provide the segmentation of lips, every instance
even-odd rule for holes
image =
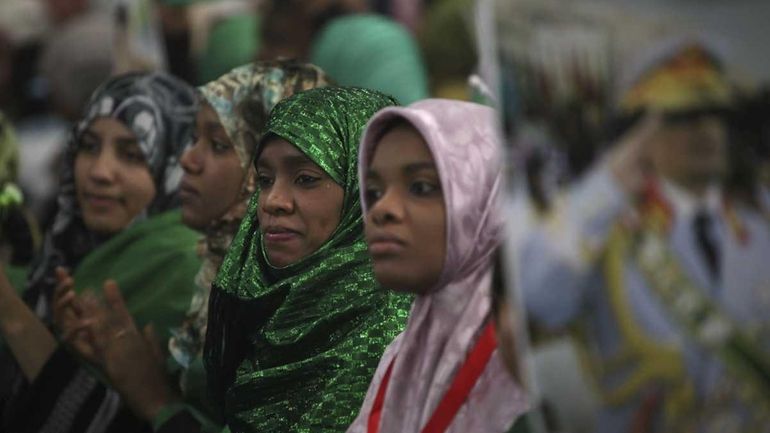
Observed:
[[[89,193],[87,192],[83,194],[83,198],[87,206],[94,210],[100,211],[108,210],[117,205],[121,203],[121,199],[118,197],[110,195],[94,193]]]
[[[284,227],[280,226],[268,226],[263,229],[264,237],[266,242],[271,243],[279,243],[288,242],[294,240],[298,238],[300,234],[298,231]]]
[[[400,238],[394,235],[387,233],[375,233],[367,238],[370,255],[374,258],[396,255],[404,250],[406,243]]]
[[[179,189],[179,197],[183,202],[200,196],[200,192],[194,187],[188,183],[182,182]]]

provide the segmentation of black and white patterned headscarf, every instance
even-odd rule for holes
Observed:
[[[197,99],[194,88],[168,74],[154,73],[134,73],[113,77],[95,91],[85,109],[84,117],[73,129],[64,157],[57,200],[58,208],[53,225],[46,234],[42,252],[30,275],[25,298],[36,310],[39,316],[45,320],[49,319],[48,302],[56,283],[54,268],[61,266],[73,269],[81,259],[105,240],[89,230],[83,222],[80,208],[76,198],[74,166],[81,137],[96,118],[108,117],[120,121],[135,134],[140,148],[146,160],[156,188],[156,196],[144,211],[135,218],[134,223],[178,206],[178,187],[182,174],[180,159],[185,148],[191,143],[197,109]]]

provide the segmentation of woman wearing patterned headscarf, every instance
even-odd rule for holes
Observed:
[[[126,295],[129,310],[140,324],[152,323],[163,331],[181,321],[191,294],[189,283],[200,264],[194,250],[197,234],[181,224],[177,194],[181,171],[179,159],[184,148],[189,144],[197,105],[193,88],[163,73],[118,75],[94,92],[83,118],[74,129],[65,157],[58,200],[59,209],[52,227],[46,234],[42,253],[31,271],[23,301],[16,296],[4,274],[0,275],[0,329],[9,349],[0,361],[3,373],[16,372],[16,380],[3,417],[4,430],[13,431],[47,431],[55,426],[58,431],[140,431],[142,427],[122,406],[117,395],[77,359],[59,345],[49,328],[52,318],[52,299],[55,289],[74,286],[79,291],[101,287],[109,279],[119,283]]]
[[[154,363],[149,349],[143,346],[141,336],[119,298],[113,319],[92,329],[97,333],[109,335],[124,329],[131,329],[121,341],[110,341],[98,350],[109,364],[104,369],[116,389],[139,416],[166,429],[178,429],[183,421],[185,432],[202,426],[213,427],[205,391],[205,379],[202,362],[202,350],[206,329],[210,286],[246,211],[247,204],[255,189],[255,177],[252,165],[255,147],[262,135],[269,112],[278,101],[296,92],[329,84],[325,74],[316,66],[288,61],[254,63],[236,68],[218,79],[199,88],[201,103],[196,122],[196,142],[182,156],[181,163],[185,173],[181,181],[182,218],[185,224],[204,232],[205,236],[199,241],[198,252],[203,262],[195,279],[196,289],[187,317],[172,330],[169,348],[175,366],[179,369],[181,398],[177,398],[169,385],[138,366],[151,365],[155,371],[164,369],[159,363]],[[135,352],[126,353],[126,339],[139,338],[139,344],[128,344]],[[123,356],[108,355],[116,351]]]
[[[321,88],[301,93],[278,104],[270,115],[265,136],[258,147],[256,160],[258,187],[246,215],[212,287],[207,338],[204,355],[211,395],[232,431],[344,432],[360,405],[367,384],[382,350],[402,328],[409,300],[380,290],[373,277],[364,241],[357,180],[357,143],[366,121],[378,109],[394,104],[393,99],[374,91],[351,88]]]

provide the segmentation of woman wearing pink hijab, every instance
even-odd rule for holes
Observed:
[[[474,103],[433,99],[418,102],[406,108],[396,107],[383,109],[370,121],[362,140],[359,166],[366,226],[365,232],[377,280],[387,288],[416,294],[406,329],[385,351],[358,416],[347,433],[461,433],[503,433],[527,407],[526,396],[507,372],[499,355],[492,319],[490,292],[494,253],[499,243],[503,223],[497,207],[502,181],[493,110]]]

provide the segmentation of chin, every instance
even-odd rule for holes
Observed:
[[[183,207],[181,213],[181,217],[182,223],[186,226],[195,230],[201,231],[206,228],[209,222],[205,221],[193,211]]]
[[[271,253],[269,250],[266,255],[267,255],[268,261],[270,265],[276,268],[283,268],[289,266],[296,262],[300,259],[286,254],[275,252]]]
[[[407,270],[403,269],[403,266],[394,266],[393,263],[383,262],[375,260],[373,265],[375,277],[382,286],[388,289],[396,292],[421,294],[423,290],[418,289],[419,283],[408,276],[415,274]]]
[[[112,234],[117,233],[123,230],[127,224],[121,224],[120,222],[105,218],[93,217],[90,218],[84,215],[83,219],[85,226],[91,231],[102,234]]]

